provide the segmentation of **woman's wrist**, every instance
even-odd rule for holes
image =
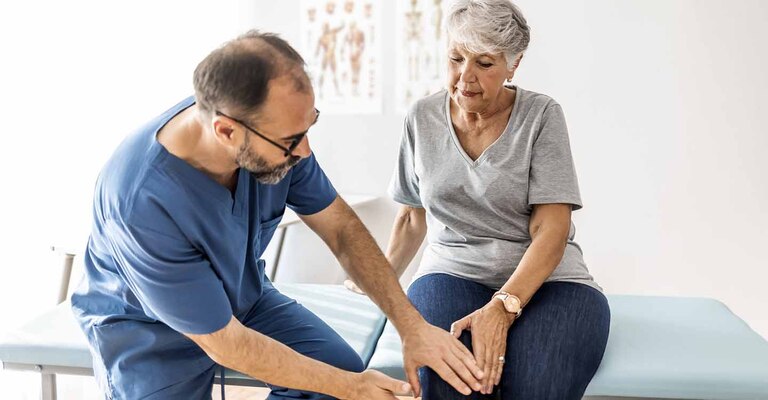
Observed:
[[[508,312],[504,306],[503,302],[496,298],[492,298],[490,302],[486,305],[495,313],[499,313],[499,315],[503,316],[507,322],[507,325],[510,326],[513,324],[516,318],[516,314]]]

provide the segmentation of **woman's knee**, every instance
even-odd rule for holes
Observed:
[[[537,294],[538,298],[529,304],[530,309],[510,329],[507,351],[507,364],[503,374],[502,393],[513,398],[580,399],[601,362],[607,340],[610,318],[610,311],[602,293],[577,283],[550,283],[544,285]]]
[[[419,370],[419,382],[421,386],[421,400],[452,400],[479,399],[476,391],[468,397],[457,391],[445,381],[436,373],[431,369],[427,367],[424,367]]]
[[[475,282],[445,274],[430,274],[419,278],[411,284],[408,290],[408,297],[427,322],[444,329],[448,330],[452,323],[481,307],[490,300],[493,290]]]

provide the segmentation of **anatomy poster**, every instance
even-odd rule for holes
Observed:
[[[301,33],[302,53],[307,63],[315,91],[317,107],[325,114],[364,113],[380,113],[382,108],[381,33],[381,1],[375,0],[301,0]]]
[[[443,89],[445,72],[447,64],[446,38],[441,26],[445,11],[447,0],[396,0],[396,31],[397,67],[395,99],[398,111],[405,112],[414,101]]]

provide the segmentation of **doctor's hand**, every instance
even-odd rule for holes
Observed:
[[[414,397],[420,397],[420,387],[418,377],[418,368],[426,366],[432,369],[444,380],[458,391],[465,395],[470,395],[474,391],[482,390],[480,380],[484,375],[482,370],[476,363],[472,354],[458,339],[442,329],[421,320],[401,335],[405,370],[407,378],[413,389]]]
[[[372,370],[367,370],[354,375],[353,381],[350,386],[350,391],[349,395],[344,397],[345,399],[356,400],[362,399],[383,400],[395,400],[397,395],[404,395],[412,393],[412,388],[408,383],[394,379],[382,373]]]
[[[500,383],[506,350],[508,330],[514,321],[514,317],[507,313],[501,301],[493,300],[482,308],[455,322],[451,326],[451,333],[455,338],[459,338],[464,330],[471,330],[473,352],[479,367],[484,371],[481,393],[486,394],[492,393],[494,387]]]

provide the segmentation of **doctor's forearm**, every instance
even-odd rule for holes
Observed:
[[[194,341],[216,362],[221,365],[273,385],[327,394],[341,399],[350,398],[350,390],[355,388],[356,374],[342,370],[299,354],[283,344],[240,324],[236,319],[232,318],[228,326],[216,333],[207,335],[187,335]]]
[[[358,219],[353,219],[342,230],[339,239],[340,245],[336,256],[349,275],[382,310],[402,334],[404,328],[411,323],[423,321],[423,319],[407,298],[399,283],[395,272],[372,237]]]

